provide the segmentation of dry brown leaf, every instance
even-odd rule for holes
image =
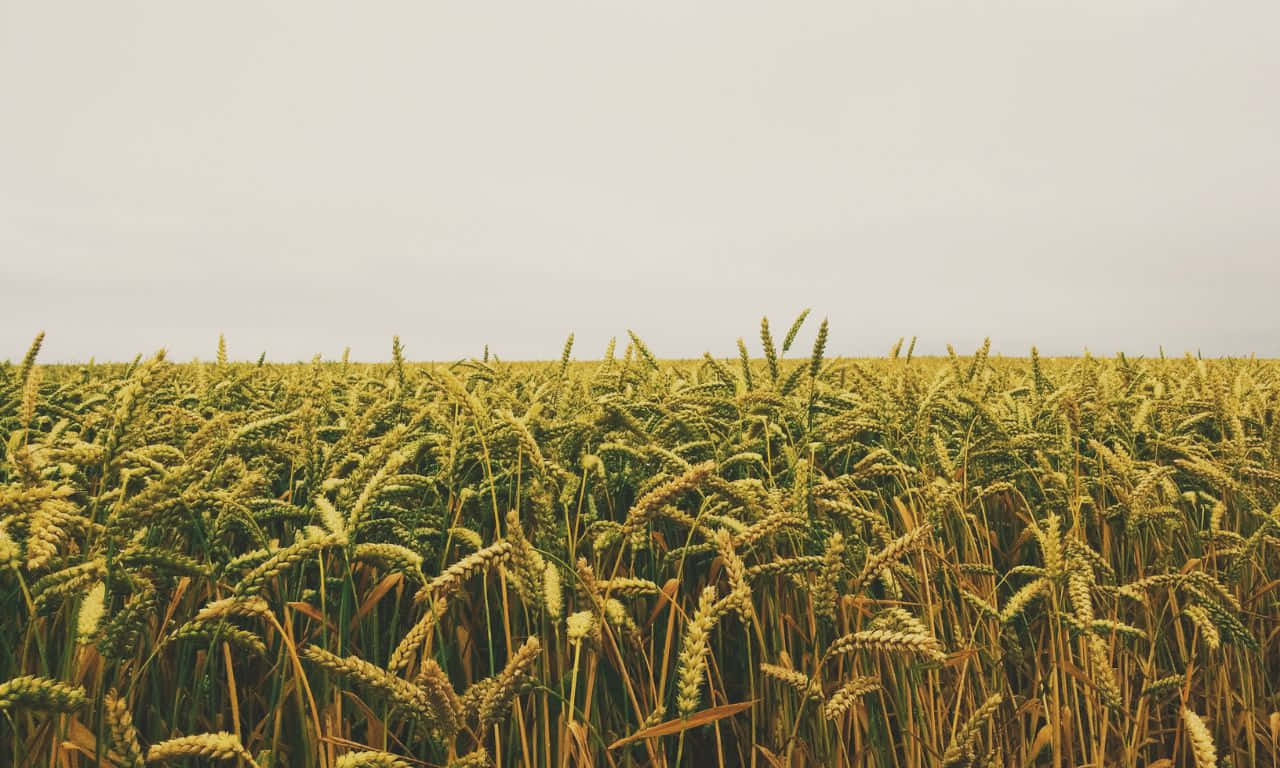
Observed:
[[[1029,766],[1034,764],[1037,758],[1042,751],[1051,745],[1053,736],[1053,728],[1049,723],[1040,728],[1027,753],[1024,766]]]
[[[765,758],[773,768],[785,768],[781,758],[762,745],[757,744],[756,748]]]
[[[676,718],[637,732],[610,745],[608,749],[614,749],[636,740],[666,736],[723,719],[737,714],[751,708],[759,699],[718,706],[697,712],[687,718]]]
[[[376,604],[385,594],[404,580],[403,574],[398,572],[387,576],[372,590],[361,605],[356,614],[352,617],[349,627],[353,631],[358,625],[359,621],[371,611]]]

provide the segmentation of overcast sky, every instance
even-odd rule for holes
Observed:
[[[970,350],[989,334],[998,353],[1149,353],[1280,354],[1280,2],[1109,0],[751,2],[747,0],[460,2],[0,0],[0,359],[20,357],[38,329],[49,331],[42,360],[121,359],[166,346],[173,358],[212,357],[222,330],[236,359],[337,357],[348,344],[355,359],[386,359],[395,333],[413,359],[454,359],[490,348],[508,359],[553,358],[573,330],[579,358],[598,357],[610,337],[633,327],[659,356],[733,355],[738,335],[754,343],[762,313],[783,329],[803,306],[830,317],[832,354],[883,354],[898,336],[919,334],[921,351]]]

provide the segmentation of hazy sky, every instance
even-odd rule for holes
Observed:
[[[0,1],[0,359],[20,357],[39,328],[49,332],[42,360],[127,358],[165,346],[173,358],[212,357],[221,330],[235,358],[308,359],[314,354],[385,360],[396,332],[416,360],[478,355],[485,342],[505,358],[554,358],[571,330],[581,359],[600,355],[609,337],[633,327],[659,356],[732,355],[737,336],[756,342],[758,318],[767,313],[782,330],[803,306],[832,319],[832,354],[883,354],[898,336],[921,335],[920,350],[972,349],[988,334],[1003,354],[1129,351],[1280,355],[1280,2],[1112,0],[750,2],[746,0],[327,3],[309,0]]]

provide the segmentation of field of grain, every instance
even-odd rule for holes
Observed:
[[[179,765],[344,768],[433,765],[570,766],[1280,766],[1280,363],[1254,360],[1071,358],[915,357],[901,341],[884,359],[824,359],[828,326],[801,318],[775,337],[766,323],[735,360],[663,361],[633,334],[594,362],[574,362],[571,337],[559,362],[510,364],[488,355],[454,364],[412,364],[396,339],[389,364],[230,362],[221,343],[215,362],[172,363],[161,354],[129,364],[39,365],[39,339],[24,360],[0,368],[0,764],[36,767]]]

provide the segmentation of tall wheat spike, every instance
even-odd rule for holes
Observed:
[[[193,757],[222,761],[231,760],[242,760],[249,765],[257,768],[257,764],[241,744],[238,738],[233,734],[225,732],[215,732],[177,737],[152,745],[147,753],[146,762],[167,764]]]
[[[1184,707],[1181,711],[1182,718],[1195,761],[1196,768],[1214,768],[1218,765],[1216,748],[1211,734],[1201,718],[1195,713],[1189,709]]]

